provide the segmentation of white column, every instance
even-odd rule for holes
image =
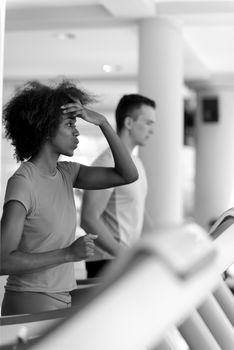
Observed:
[[[182,179],[182,157],[183,135],[183,107],[182,103],[183,99],[182,95],[183,83],[183,46],[181,29],[179,25],[165,18],[143,20],[140,24],[139,31],[139,92],[154,99],[157,104],[155,133],[146,146],[140,149],[140,155],[145,165],[149,186],[149,192],[147,198],[147,209],[154,222],[155,225],[161,224],[172,225],[181,223],[183,216]]]
[[[195,218],[198,223],[208,229],[210,221],[217,218],[221,213],[234,205],[234,113],[234,87],[213,85],[213,87],[199,88],[198,97],[198,112],[196,120],[196,167],[195,190]],[[204,99],[216,97],[218,101],[218,122],[204,122],[204,118],[202,106]]]

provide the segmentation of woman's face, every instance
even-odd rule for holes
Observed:
[[[67,156],[72,156],[79,142],[78,138],[79,134],[79,132],[76,127],[76,117],[69,113],[65,114],[62,114],[61,121],[57,130],[56,134],[50,139],[50,143],[52,147],[53,151],[59,155],[61,154]]]

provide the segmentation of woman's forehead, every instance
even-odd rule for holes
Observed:
[[[65,113],[67,114],[62,113],[62,121],[71,120],[75,122],[77,118],[77,116],[73,115],[75,114],[69,113]]]

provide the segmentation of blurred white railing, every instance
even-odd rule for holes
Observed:
[[[82,300],[82,304],[72,308],[70,316],[38,340],[30,342],[30,348],[38,350],[60,350],[75,348],[82,350],[133,350],[152,349],[163,350],[182,349],[186,343],[188,348],[203,350],[234,349],[234,303],[232,294],[221,278],[221,273],[234,261],[234,230],[232,224],[214,240],[196,224],[188,224],[180,227],[164,229],[158,229],[156,233],[152,232],[148,234],[127,254],[122,256],[118,263],[106,272],[106,276],[101,285],[97,287]],[[174,341],[172,335],[176,330],[184,341],[181,345]]]

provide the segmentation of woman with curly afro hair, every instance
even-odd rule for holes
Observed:
[[[105,117],[95,111],[88,109],[87,105],[93,102],[93,98],[71,81],[65,81],[50,86],[35,81],[29,82],[20,89],[16,93],[4,107],[3,120],[5,126],[6,136],[14,146],[16,159],[22,163],[8,181],[5,196],[1,226],[1,275],[8,275],[2,307],[2,315],[6,315],[32,313],[70,307],[71,303],[70,291],[76,288],[74,269],[74,262],[84,260],[93,255],[94,251],[94,240],[96,236],[88,234],[75,240],[76,220],[76,212],[73,192],[73,188],[86,189],[100,189],[122,185],[133,182],[138,178],[138,174],[129,154]],[[79,133],[75,123],[81,119],[100,128],[110,147],[115,161],[114,167],[93,167],[74,162],[59,161],[60,155],[72,156],[79,143],[78,137]]]

